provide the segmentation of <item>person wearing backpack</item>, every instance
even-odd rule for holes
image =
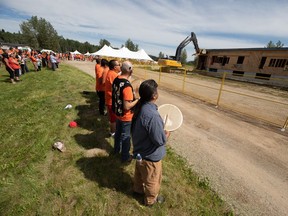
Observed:
[[[114,79],[112,87],[112,109],[117,117],[116,124],[116,130],[114,138],[114,153],[117,154],[121,152],[121,158],[122,162],[132,162],[132,157],[129,152],[130,152],[131,143],[130,142],[131,137],[130,135],[131,125],[133,114],[132,109],[138,101],[140,99],[135,99],[133,92],[133,88],[129,80],[133,71],[133,67],[130,61],[124,61],[121,67],[121,74]]]

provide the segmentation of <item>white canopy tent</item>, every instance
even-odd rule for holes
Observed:
[[[50,53],[54,53],[54,51],[47,49],[43,49],[39,52],[43,53],[42,52]]]
[[[154,60],[150,58],[148,54],[146,53],[144,49],[139,49],[141,50],[137,51],[138,55],[142,57],[143,57],[144,60],[149,59],[150,61],[154,61]]]
[[[103,56],[111,56],[116,57],[114,56],[115,54],[113,56],[114,51],[113,50],[110,46],[104,45],[101,49],[96,52],[92,53],[91,54],[91,55],[96,56],[96,55]]]
[[[153,61],[143,49],[140,50],[136,52],[132,51],[125,47],[123,47],[120,49],[114,49],[109,46],[105,45],[98,51],[93,53],[91,53],[91,55],[96,56],[96,55],[101,56],[115,57],[122,58],[134,59],[141,60],[146,60]]]
[[[87,56],[90,56],[91,54],[88,52],[83,55]]]
[[[71,52],[69,53],[76,55],[81,54],[83,53],[81,53],[77,50],[73,51],[75,52]]]

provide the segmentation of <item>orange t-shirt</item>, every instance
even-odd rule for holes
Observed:
[[[10,56],[8,60],[9,64],[13,70],[20,69],[21,68],[19,64],[16,59],[15,59],[11,57]]]
[[[133,101],[133,94],[132,89],[129,85],[128,87],[124,88],[123,93],[123,100],[126,101]],[[124,115],[122,116],[117,116],[118,119],[122,121],[132,121],[133,113],[132,114],[131,110],[124,110]]]
[[[102,76],[102,87],[101,91],[105,91],[105,84],[107,76],[109,69],[108,65],[107,67],[104,68]]]
[[[105,88],[102,83],[103,75],[104,68],[103,67],[99,67],[96,72],[96,90],[99,91],[105,91]]]
[[[100,64],[96,64],[95,67],[95,75],[96,81],[95,90],[98,91],[99,91],[97,85],[98,85],[97,82],[97,77],[96,79],[97,75],[97,70],[102,66]]]
[[[105,82],[105,104],[108,105],[112,105],[112,86],[114,79],[119,75],[113,70],[109,70],[107,74],[107,76]]]
[[[30,58],[32,62],[37,62],[36,58],[33,56],[30,57]]]

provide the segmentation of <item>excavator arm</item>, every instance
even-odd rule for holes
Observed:
[[[165,67],[172,67],[177,68],[182,67],[181,60],[181,54],[183,49],[191,42],[193,42],[196,53],[196,54],[200,54],[201,51],[200,51],[195,33],[191,31],[191,35],[187,36],[179,45],[176,50],[175,56],[169,56],[169,58],[165,59],[160,59],[158,60],[158,64]],[[170,70],[169,68],[168,70]]]
[[[175,60],[178,61],[180,61],[181,57],[181,53],[184,48],[185,47],[191,42],[193,42],[196,53],[200,53],[200,51],[197,40],[196,36],[194,32],[191,32],[191,35],[186,37],[179,45],[176,50],[175,56]]]

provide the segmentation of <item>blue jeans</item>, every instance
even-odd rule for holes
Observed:
[[[116,121],[116,130],[114,138],[114,152],[116,153],[120,153],[121,150],[121,157],[122,161],[126,161],[129,159],[130,155],[130,148],[131,144],[130,141],[131,138],[130,133],[131,125],[131,121],[127,122],[122,121],[118,119]]]

